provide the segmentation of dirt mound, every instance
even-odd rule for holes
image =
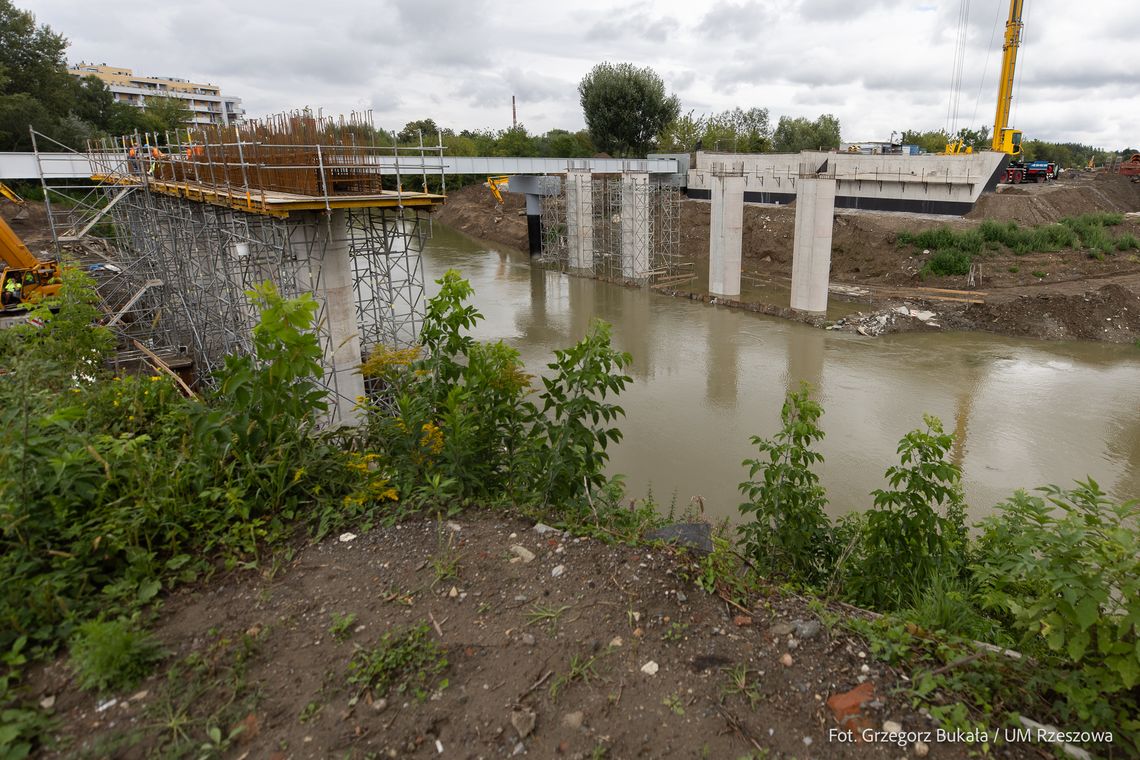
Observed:
[[[1065,217],[1094,212],[1132,212],[1140,210],[1140,185],[1118,175],[1103,173],[1088,174],[1072,172],[1067,179],[1046,185],[1004,186],[997,192],[984,194],[966,218],[979,220],[990,219],[1015,222],[1025,225],[1053,223]]]
[[[889,718],[912,730],[933,730],[894,690],[903,684],[899,671],[868,656],[867,644],[841,627],[822,627],[803,599],[771,593],[744,610],[730,607],[686,579],[697,571],[668,551],[606,543],[491,515],[465,514],[455,522],[415,521],[305,548],[278,578],[255,572],[227,576],[200,589],[171,595],[154,630],[170,653],[170,677],[159,673],[130,692],[102,700],[78,690],[63,664],[52,666],[37,683],[37,699],[53,698],[62,736],[57,756],[157,756],[200,746],[209,726],[234,739],[229,756],[266,758],[363,756],[437,758],[512,757],[739,757],[758,747],[775,757],[804,756],[836,758],[890,758],[901,754],[893,743],[837,742],[835,717],[863,710],[862,725],[876,728]],[[349,682],[349,661],[389,633],[418,623],[445,655],[446,688],[373,694]],[[967,757],[969,746],[952,742],[930,742],[930,758]],[[1013,757],[1032,757],[1028,744],[1005,747]]]
[[[1083,294],[1044,293],[1037,295],[1025,295],[998,303],[972,304],[965,308],[962,315],[973,329],[1045,339],[1071,339],[1094,340],[1118,343],[1129,343],[1140,340],[1140,294],[1120,284],[1113,283]]]
[[[50,228],[46,210],[43,203],[29,201],[24,208],[25,213],[21,213],[16,205],[5,201],[0,201],[0,214],[13,230],[24,242],[34,252],[50,247],[52,243]],[[22,219],[17,217],[23,215]]]
[[[527,224],[525,214],[525,198],[522,194],[503,193],[504,204],[500,205],[491,194],[489,189],[482,185],[471,185],[449,193],[445,205],[436,212],[436,219],[442,223],[460,230],[470,236],[494,242],[524,251],[528,250]]]

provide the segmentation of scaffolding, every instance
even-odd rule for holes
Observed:
[[[312,294],[319,305],[315,329],[326,359],[325,385],[343,399],[353,390],[340,387],[347,370],[332,368],[333,359],[347,344],[337,325],[354,325],[359,333],[360,355],[349,358],[354,370],[378,344],[406,348],[418,340],[425,304],[421,251],[430,230],[426,215],[444,196],[427,192],[431,183],[443,190],[443,145],[424,147],[378,146],[368,113],[335,120],[300,111],[242,125],[110,138],[88,144],[86,156],[93,168],[93,181],[55,180],[45,157],[39,167],[53,236],[61,254],[83,240],[79,263],[94,274],[108,325],[130,344],[166,356],[192,359],[197,381],[208,385],[227,354],[249,352],[256,315],[247,293],[257,284],[271,281],[286,298]],[[412,150],[416,174],[401,172],[400,160]],[[348,288],[347,303],[355,305],[355,319],[338,311]],[[420,185],[422,189],[406,191],[404,183]]]
[[[560,192],[542,198],[542,250],[539,262],[548,267],[618,282],[642,284],[671,280],[690,272],[680,255],[680,191],[674,185],[653,181],[645,174],[627,172],[620,175],[594,176],[591,181],[590,220],[588,227],[592,234],[592,271],[575,271],[570,262],[571,234],[580,227],[573,204],[567,202],[567,183],[563,183]]]

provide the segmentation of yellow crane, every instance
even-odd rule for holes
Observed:
[[[1010,8],[1004,38],[1002,63],[999,81],[997,103],[993,129],[991,149],[998,152],[1004,152],[1016,160],[1021,154],[1022,131],[1008,127],[1012,101],[1017,54],[1023,29],[1022,16],[1024,0],[1010,0]]]

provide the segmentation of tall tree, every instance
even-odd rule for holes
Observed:
[[[396,137],[399,144],[413,144],[418,145],[421,133],[425,144],[435,144],[440,130],[432,118],[426,118],[408,122]]]
[[[654,147],[657,135],[680,113],[680,103],[676,95],[667,95],[662,79],[650,68],[638,68],[629,63],[615,64],[604,62],[594,67],[579,83],[580,102],[591,138],[600,150],[621,156],[642,155]]]
[[[781,117],[773,136],[774,150],[783,153],[795,153],[804,150],[828,150],[838,148],[840,141],[840,127],[839,120],[831,114],[823,114],[813,121],[803,117],[793,118],[785,116]]]
[[[68,43],[64,36],[54,33],[48,25],[37,25],[33,14],[16,8],[9,0],[0,0],[0,97],[24,93],[32,96],[53,114],[63,116],[69,111],[71,90],[66,67],[65,51]]]
[[[171,96],[149,96],[146,101],[144,109],[144,115],[146,126],[146,131],[161,133],[187,127],[192,121],[193,115],[189,108],[184,100]]]

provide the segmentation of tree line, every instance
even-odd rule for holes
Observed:
[[[529,132],[523,123],[504,129],[453,129],[439,126],[432,117],[411,121],[395,134],[381,130],[365,136],[382,145],[405,145],[444,145],[451,156],[591,157],[600,153],[618,157],[644,156],[648,152],[690,152],[698,150],[737,152],[791,152],[838,149],[841,140],[840,119],[829,113],[812,118],[783,115],[772,128],[767,107],[735,108],[710,114],[682,113],[678,95],[669,93],[657,72],[628,63],[602,62],[594,67],[577,85],[586,130],[553,129],[541,134]],[[189,125],[192,115],[185,103],[175,97],[149,97],[144,108],[116,102],[107,85],[94,76],[79,78],[69,75],[65,56],[68,40],[7,0],[0,0],[0,150],[30,150],[29,125],[67,146],[79,149],[92,137],[138,132],[159,134]],[[1023,143],[1026,160],[1048,159],[1068,167],[1104,162],[1117,154],[1082,144],[1027,140]],[[952,136],[943,130],[903,130],[901,143],[916,145],[928,153],[940,153],[954,137],[979,150],[989,148],[989,127],[967,128]]]

